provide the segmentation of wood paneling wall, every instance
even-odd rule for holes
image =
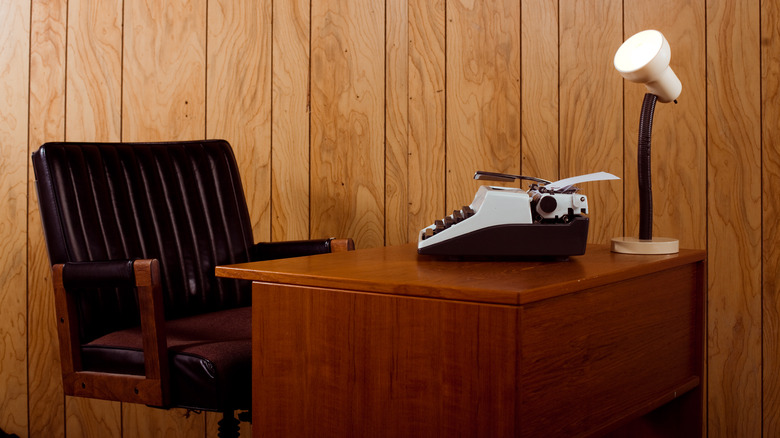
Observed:
[[[623,40],[639,30],[655,28],[664,32],[672,47],[672,65],[684,85],[678,104],[658,104],[653,144],[655,234],[680,238],[681,246],[708,249],[708,326],[707,427],[709,436],[780,436],[780,257],[776,216],[780,213],[780,146],[780,0],[677,0],[606,0],[601,2],[521,0],[313,0],[173,0],[168,2],[108,0],[0,0],[0,375],[0,428],[24,436],[214,436],[218,416],[62,396],[47,258],[28,155],[46,140],[118,141],[224,138],[234,144],[258,240],[283,240],[336,235],[354,237],[359,248],[413,242],[419,229],[470,201],[478,184],[470,178],[475,170],[505,171],[555,179],[604,169],[624,179],[584,185],[591,207],[591,242],[606,243],[613,236],[637,234],[636,139],[643,86],[624,81],[612,68],[612,56]]]

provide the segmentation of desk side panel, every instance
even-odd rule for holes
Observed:
[[[521,436],[585,436],[594,432],[601,433],[649,412],[702,381],[701,352],[701,271],[695,263],[681,267],[528,305],[522,311],[521,343],[522,357],[520,384],[521,391],[519,412]],[[698,422],[695,414],[691,421]]]
[[[351,292],[325,289],[255,283],[253,289],[253,428],[262,436],[424,436],[515,436],[516,393],[518,308]]]

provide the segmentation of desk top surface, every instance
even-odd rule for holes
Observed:
[[[326,288],[506,305],[521,305],[548,298],[600,286],[689,264],[704,261],[706,254],[700,250],[682,250],[676,255],[631,255],[612,253],[607,245],[589,245],[585,255],[572,257],[563,261],[455,261],[417,254],[415,243],[410,244],[296,258],[220,266],[216,268],[216,276],[250,280],[258,282]]]

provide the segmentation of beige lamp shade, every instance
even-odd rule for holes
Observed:
[[[645,30],[634,35],[625,41],[617,51],[614,58],[614,66],[623,77],[630,81],[645,84],[649,92],[657,96],[660,102],[666,103],[676,100],[682,89],[681,83],[669,65],[671,57],[671,52],[669,44],[665,38],[658,30]]]

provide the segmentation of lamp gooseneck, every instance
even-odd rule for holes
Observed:
[[[612,239],[612,251],[620,253],[635,254],[670,254],[679,252],[679,241],[673,238],[653,237],[653,208],[650,153],[653,118],[656,103],[675,102],[682,90],[681,83],[670,67],[671,51],[668,41],[658,30],[646,30],[637,33],[626,40],[617,51],[614,58],[614,66],[624,78],[631,81],[645,84],[647,91],[643,102],[639,125],[637,158],[640,213],[639,222],[639,237],[618,237]]]
[[[639,240],[651,240],[653,227],[653,207],[651,173],[651,143],[652,127],[654,111],[657,100],[657,96],[648,92],[644,98],[640,118],[638,138],[638,178],[640,209],[639,228]]]

